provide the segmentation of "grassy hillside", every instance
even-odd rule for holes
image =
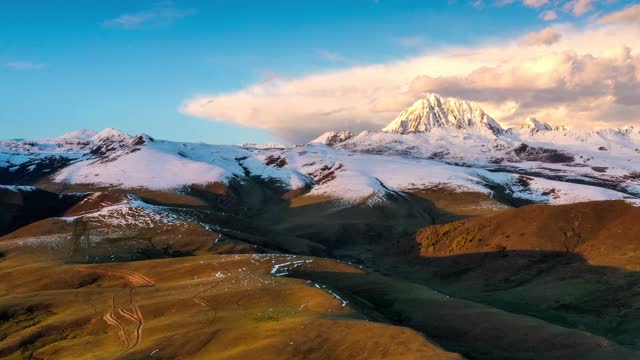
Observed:
[[[356,203],[286,191],[280,184],[251,177],[245,181],[189,187],[175,191],[84,189],[101,191],[84,197],[45,219],[36,219],[0,239],[0,357],[15,359],[115,358],[120,359],[214,358],[227,359],[262,358],[409,359],[637,359],[640,299],[638,209],[622,202],[599,202],[560,206],[531,205],[513,209],[479,193],[455,193],[445,189],[414,189]],[[347,260],[362,266],[351,265],[330,258]]]

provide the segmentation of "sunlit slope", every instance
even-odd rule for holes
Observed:
[[[15,254],[0,261],[2,276],[21,280],[0,283],[0,314],[4,320],[0,328],[0,356],[12,358],[81,359],[163,359],[167,358],[238,359],[254,358],[269,359],[296,358],[374,359],[379,358],[416,359],[461,359],[461,357],[444,351],[413,330],[369,321],[346,301],[319,286],[302,280],[283,277],[289,267],[313,263],[314,259],[280,255],[247,255],[205,256],[112,264],[86,265],[53,265],[44,259],[26,265],[21,257]]]

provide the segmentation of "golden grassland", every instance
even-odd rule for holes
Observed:
[[[272,192],[256,183],[196,188],[180,193],[134,191],[148,203],[173,207],[168,211],[118,210],[127,192],[105,190],[68,209],[64,217],[36,221],[0,239],[0,358],[17,359],[431,359],[638,359],[638,325],[634,320],[640,299],[638,270],[640,210],[618,201],[559,206],[527,206],[513,210],[497,203],[484,194],[451,192],[446,189],[415,189],[374,206],[367,203],[346,205],[330,198]],[[353,259],[364,267],[327,258]],[[116,206],[113,212],[100,211]],[[221,224],[217,229],[205,224]]]
[[[462,357],[445,351],[414,330],[366,320],[356,309],[305,280],[274,276],[271,272],[275,265],[314,259],[284,255],[206,255],[181,258],[121,263],[86,265],[62,264],[46,259],[46,252],[22,256],[19,251],[9,251],[0,263],[0,273],[4,280],[0,286],[0,356],[9,359],[133,359],[152,358],[281,359],[308,358],[365,359],[386,358],[409,359],[458,359]]]

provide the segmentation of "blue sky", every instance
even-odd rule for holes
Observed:
[[[552,10],[550,3],[537,7],[516,1],[498,6],[492,1],[359,0],[287,1],[197,0],[171,1],[119,0],[5,0],[0,7],[0,138],[53,136],[81,128],[99,129],[113,127],[132,133],[145,132],[161,138],[222,143],[279,141],[280,133],[251,126],[240,126],[238,121],[227,122],[207,121],[180,111],[181,104],[194,96],[230,93],[273,78],[284,79],[406,59],[450,46],[472,47],[476,44],[521,36],[543,29],[549,23],[540,18],[543,10]],[[596,3],[590,14],[623,9],[634,1],[617,1],[606,8]],[[558,21],[579,24],[588,20],[588,16],[578,17],[568,11],[557,11]]]

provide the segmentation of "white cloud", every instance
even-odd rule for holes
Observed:
[[[563,36],[547,46],[524,46],[522,37],[507,42],[466,47],[451,47],[390,63],[355,67],[253,85],[237,91],[193,97],[184,102],[181,111],[193,116],[266,129],[290,141],[304,141],[323,131],[346,129],[357,130],[381,128],[394,118],[402,109],[427,92],[436,92],[446,96],[455,96],[479,102],[495,117],[504,124],[519,122],[528,115],[534,115],[545,121],[577,127],[617,126],[640,121],[640,82],[639,27],[621,24],[578,29],[565,25],[555,27]]]
[[[336,52],[331,51],[324,49],[313,49],[314,53],[315,53],[323,59],[330,62],[349,62],[347,58]]]
[[[128,13],[122,14],[115,18],[104,21],[103,26],[110,27],[128,29],[137,29],[148,26],[166,25],[178,19],[191,15],[195,13],[195,9],[179,9],[174,6],[172,1],[163,1],[155,4],[152,8],[134,13]]]
[[[45,64],[25,61],[12,61],[14,62],[9,62],[5,64],[5,66],[16,70],[28,70],[41,69],[45,67]]]
[[[550,1],[548,0],[523,0],[523,4],[526,6],[536,8],[542,7],[542,6],[547,4]]]
[[[569,12],[578,17],[583,15],[595,9],[595,4],[599,0],[519,0],[497,0],[493,3],[497,6],[502,6],[519,3],[523,6],[536,9],[547,8],[540,16],[543,19],[547,21],[554,20],[558,17],[557,12],[559,10],[569,13]],[[609,5],[614,3],[619,0],[607,0],[603,1],[600,1],[601,6]]]
[[[552,21],[557,19],[558,17],[556,11],[552,10],[547,10],[549,11],[544,11],[541,15],[540,13],[540,18],[541,18],[546,21]]]
[[[594,0],[573,0],[566,3],[563,8],[566,12],[570,11],[576,16],[580,16],[594,9]]]
[[[557,42],[561,39],[562,35],[552,28],[551,27],[543,29],[539,32],[534,32],[529,34],[524,37],[521,43],[526,46],[551,45]]]
[[[632,23],[640,24],[640,5],[633,5],[627,7],[622,10],[608,14],[600,18],[598,22],[601,23],[625,23],[634,24]]]
[[[471,5],[476,8],[481,9],[485,7],[485,4],[483,0],[472,0]]]
[[[521,2],[524,6],[532,8],[539,8],[549,3],[549,0],[498,0],[494,2],[496,6],[501,6],[510,5],[517,2]]]

